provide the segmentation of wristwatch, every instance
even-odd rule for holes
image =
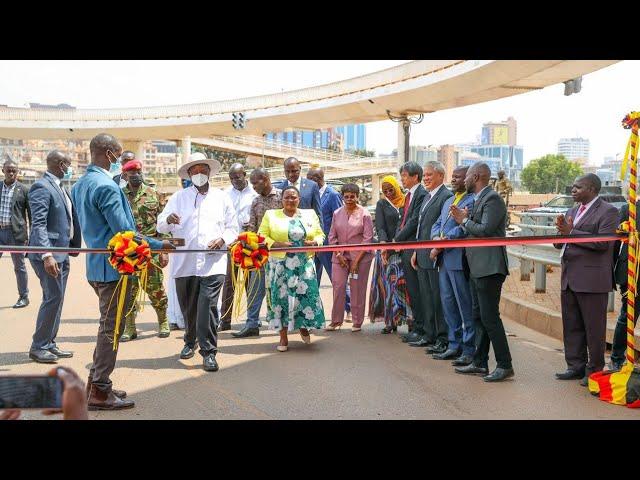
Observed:
[[[463,227],[465,225],[467,225],[465,224],[469,221],[469,217],[466,217],[462,222]]]

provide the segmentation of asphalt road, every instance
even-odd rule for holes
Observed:
[[[290,337],[288,353],[277,353],[278,336],[274,331],[263,329],[260,338],[233,339],[228,331],[220,334],[218,359],[221,369],[215,373],[203,372],[200,355],[188,360],[179,360],[178,355],[182,347],[182,331],[173,331],[168,339],[156,337],[157,327],[154,310],[148,304],[138,318],[139,339],[121,345],[113,380],[116,388],[125,389],[136,402],[135,409],[118,412],[91,412],[91,417],[97,419],[639,419],[638,411],[601,402],[575,381],[563,382],[553,379],[554,372],[564,369],[562,343],[505,319],[516,375],[514,379],[498,384],[487,384],[480,378],[455,374],[449,362],[432,360],[421,348],[409,348],[394,335],[380,335],[382,325],[366,322],[361,333],[352,333],[348,323],[338,332],[316,332],[310,345],[305,345],[297,334]],[[31,362],[28,353],[41,293],[37,278],[29,265],[31,306],[18,310],[11,309],[17,295],[11,260],[5,256],[0,261],[0,374],[42,374],[52,367]],[[70,280],[58,339],[59,347],[75,351],[74,357],[59,362],[73,368],[86,379],[97,332],[97,298],[85,280],[83,258],[72,259]],[[322,294],[326,312],[330,312],[331,290],[324,277]],[[33,419],[43,418],[38,411],[28,411],[22,417]]]

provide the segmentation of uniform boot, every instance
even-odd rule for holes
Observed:
[[[123,333],[119,341],[122,342],[126,342],[137,338],[137,333],[135,324],[135,320],[128,317],[125,322],[125,328]]]
[[[165,338],[170,336],[170,328],[168,318],[165,317],[163,320],[159,320],[159,332],[158,336],[161,338]]]

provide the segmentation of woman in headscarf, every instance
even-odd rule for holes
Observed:
[[[381,254],[379,250],[376,255],[370,295],[369,312],[370,321],[374,322],[376,318],[384,317],[385,326],[380,333],[387,334],[397,330],[398,325],[405,323],[411,324],[411,310],[407,293],[405,279],[399,252],[393,251],[387,251],[387,255]],[[378,242],[383,243],[392,242],[401,216],[405,201],[405,196],[397,180],[394,176],[389,175],[382,178],[381,187],[384,197],[376,203],[375,225]]]

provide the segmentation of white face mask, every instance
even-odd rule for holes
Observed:
[[[203,174],[197,174],[190,177],[193,184],[197,187],[201,187],[208,183],[209,178],[207,175]]]
[[[124,188],[126,187],[128,182],[124,179],[121,177],[119,181],[119,186],[120,188]]]

